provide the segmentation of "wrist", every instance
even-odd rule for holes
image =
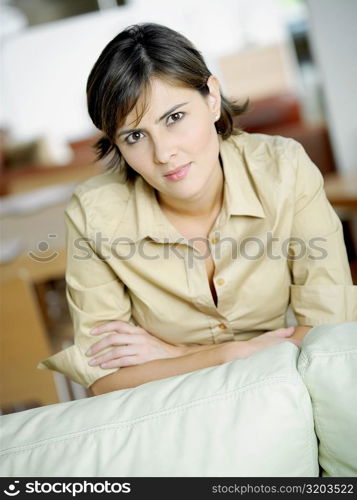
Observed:
[[[223,357],[225,356],[225,352],[227,348],[224,346],[228,343],[222,343],[220,344],[210,344],[198,345],[200,344],[181,346],[176,346],[178,350],[176,356],[184,356],[198,353],[203,351],[214,350],[218,350],[220,353],[222,350]],[[223,358],[221,362],[225,362]]]
[[[312,329],[312,326],[298,325],[300,326],[296,326],[293,335],[292,334],[291,338],[294,339],[302,340],[307,333]]]
[[[168,358],[174,358],[183,356],[186,354],[187,354],[185,346],[171,345],[166,350],[168,353]]]
[[[175,357],[179,357],[184,356],[190,353],[189,349],[191,349],[187,346],[175,346]]]
[[[249,341],[231,341],[220,344],[222,350],[223,362],[225,363],[230,362],[236,359],[245,358],[249,356],[252,352],[252,349],[250,347]]]

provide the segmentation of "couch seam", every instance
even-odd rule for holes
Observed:
[[[297,370],[302,378],[305,373],[307,368],[310,363],[310,360],[307,354],[302,350],[300,353],[299,357],[297,361]]]
[[[304,380],[304,375],[306,371],[310,364],[310,360],[308,356],[305,351],[301,350],[297,362],[297,371],[305,388],[307,397],[310,405],[312,419],[313,425],[311,430],[309,427],[309,431],[310,439],[308,445],[310,449],[310,456],[312,461],[315,459],[319,465],[319,447],[315,430],[314,409],[313,411],[312,400],[311,395],[306,384]],[[316,443],[317,453],[316,457],[314,451],[312,448],[312,441]],[[305,415],[307,422],[309,417],[306,414],[305,407],[303,407],[303,411]],[[314,469],[315,463],[316,462],[312,462],[311,464]]]
[[[315,413],[314,418],[315,428],[317,432],[316,435],[318,432],[322,438],[322,434],[326,434],[323,430],[323,426],[321,426],[320,410],[319,406],[316,402],[312,407],[314,408],[315,405],[315,412],[313,410],[313,414]],[[326,449],[327,455],[329,458],[329,462],[333,464],[335,460],[334,461],[332,452],[328,444],[326,444],[326,440],[325,439],[323,440],[325,449]],[[337,472],[334,467],[334,464],[330,467],[332,474],[332,476],[336,476]],[[319,452],[320,450],[320,444],[322,440],[319,437]],[[320,455],[319,457],[319,462],[321,466],[320,459]],[[324,468],[322,469],[326,472],[327,472]]]
[[[308,448],[311,464],[311,468],[314,469],[316,465],[316,461],[319,465],[318,455],[318,451],[319,451],[316,434],[314,431],[315,428],[314,415],[310,394],[306,385],[303,382],[303,386],[305,389],[305,395],[310,405],[311,414],[311,420],[308,416],[306,410],[305,405],[302,406],[302,412],[305,418],[305,425],[306,425],[309,438],[305,446]],[[316,443],[317,453],[317,457],[314,452],[312,442]],[[309,424],[312,419],[312,428]]]
[[[356,348],[352,348],[352,349],[343,350],[329,351],[310,351],[310,353],[307,349],[303,351],[301,351],[301,354],[303,354],[309,358],[310,360],[311,356],[316,356],[321,357],[335,355],[353,355],[357,354],[357,350]]]

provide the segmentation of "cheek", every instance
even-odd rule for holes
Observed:
[[[211,127],[206,125],[206,127],[202,127],[200,131],[196,133],[195,139],[194,146],[197,157],[202,159],[207,165],[211,164],[217,161],[219,153],[219,142],[216,130],[214,125]]]
[[[217,133],[215,127],[206,121],[200,122],[196,121],[186,130],[185,130],[181,136],[180,143],[185,146],[186,151],[192,154],[196,157],[204,157],[206,158],[214,155],[218,157],[219,147],[219,143]]]
[[[138,174],[143,175],[145,169],[145,165],[147,169],[147,161],[145,161],[145,153],[142,148],[133,146],[132,148],[128,147],[121,149],[121,153],[125,161],[130,165],[132,169],[136,171]]]

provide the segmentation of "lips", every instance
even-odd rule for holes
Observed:
[[[164,173],[165,178],[167,176],[169,176],[178,172],[182,169],[188,166],[190,164],[187,164],[180,166],[172,170],[165,174]]]
[[[186,176],[191,165],[191,162],[187,164],[183,165],[172,170],[163,176],[168,180],[177,181],[182,179]]]

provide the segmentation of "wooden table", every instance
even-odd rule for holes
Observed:
[[[65,272],[65,253],[63,249],[55,248],[55,259],[45,262],[40,262],[35,260],[25,252],[10,263],[1,265],[0,286],[0,318],[1,328],[0,399],[2,409],[20,403],[37,406],[51,404],[59,402],[58,394],[54,377],[51,372],[41,371],[36,368],[38,362],[52,354],[45,323],[35,290],[35,285],[46,281],[63,277]]]
[[[326,195],[333,206],[346,209],[351,209],[351,211],[357,211],[357,171],[353,171],[349,173],[331,173],[326,175],[324,179]]]

